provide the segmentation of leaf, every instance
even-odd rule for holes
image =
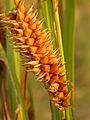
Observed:
[[[75,0],[65,0],[66,7],[65,9],[64,24],[64,46],[65,60],[67,64],[66,67],[67,72],[68,70],[67,78],[73,85],[74,87],[74,56],[75,40]],[[69,109],[69,107],[66,111],[67,120],[73,120],[73,98],[74,100],[73,96],[74,96],[72,91],[71,100],[70,100],[72,107],[72,109]]]
[[[22,109],[23,117],[23,119],[28,120],[28,116],[26,110],[23,97],[22,94],[21,88],[19,82],[18,82],[16,74],[14,72],[10,66],[10,64],[8,60],[7,55],[5,53],[4,48],[3,50],[1,43],[0,45],[0,54],[3,59],[4,59],[5,63],[10,75],[12,82],[13,82],[16,89],[16,91],[18,95]]]

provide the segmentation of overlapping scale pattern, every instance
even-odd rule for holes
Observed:
[[[60,58],[58,59],[55,54],[51,51],[52,44],[52,40],[48,40],[49,38],[49,33],[47,29],[43,29],[42,26],[42,25],[44,21],[37,18],[38,12],[36,9],[34,12],[33,7],[28,8],[30,9],[25,8],[24,3],[23,4],[22,0],[15,0],[16,8],[12,10],[7,14],[2,14],[0,15],[3,23],[8,26],[8,29],[11,34],[11,39],[13,42],[14,47],[19,50],[21,55],[25,58],[25,60],[24,64],[25,64],[27,68],[27,72],[29,70],[34,72],[37,76],[38,80],[44,83],[45,86],[49,93],[50,99],[50,100],[55,103],[55,105],[61,110],[65,110],[63,109],[67,107],[71,105],[70,104],[68,101],[70,98],[71,91],[67,91],[68,82],[65,81],[65,72],[63,71],[63,67],[64,65],[60,62]]]

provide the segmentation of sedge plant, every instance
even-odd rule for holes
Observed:
[[[4,101],[4,107],[6,111],[6,117],[4,112],[4,117],[10,119],[14,119],[21,120],[25,119],[26,120],[30,119],[34,120],[35,118],[34,116],[33,101],[30,88],[29,86],[30,99],[28,98],[27,93],[27,71],[32,71],[37,76],[38,80],[42,82],[47,90],[49,94],[50,102],[50,106],[52,114],[52,120],[63,120],[61,119],[73,120],[73,108],[72,102],[73,104],[73,93],[71,96],[71,90],[69,87],[71,81],[72,81],[74,74],[74,64],[73,60],[74,54],[74,50],[73,47],[67,47],[66,37],[66,35],[68,39],[68,34],[69,34],[67,30],[68,26],[66,26],[66,28],[64,32],[64,50],[68,49],[69,52],[65,52],[65,56],[64,54],[62,40],[61,28],[59,16],[59,12],[58,8],[59,2],[58,0],[39,0],[37,1],[39,14],[40,18],[45,18],[41,20],[40,21],[37,17],[38,13],[37,10],[34,11],[32,6],[29,8],[25,6],[22,0],[17,0],[13,1],[9,0],[7,6],[7,8],[13,8],[14,3],[15,1],[16,8],[11,10],[9,13],[5,14],[1,14],[1,22],[7,26],[9,31],[11,35],[8,33],[6,34],[10,37],[11,43],[16,50],[13,49],[9,47],[9,42],[7,39],[7,47],[8,55],[6,52],[3,48],[1,44],[0,45],[1,50],[0,51],[1,57],[5,64],[9,72],[8,73],[8,84],[10,87],[9,92],[10,94],[10,90],[12,90],[14,94],[12,94],[9,98],[13,107],[10,107],[10,109],[8,109],[7,102]],[[67,21],[69,22],[68,17],[70,11],[68,10],[69,8],[67,1],[66,3],[66,7],[65,16],[66,22],[64,22],[64,26],[65,26]],[[69,36],[69,40],[73,39],[73,42],[69,45],[74,46],[74,25],[73,27],[71,26],[72,29],[70,29],[73,34],[72,36]],[[72,61],[70,64],[69,63],[66,70],[65,63],[65,59],[71,55],[70,57]],[[71,79],[72,80],[67,81],[68,76],[66,75],[65,70],[67,71],[68,68],[70,71]],[[74,4],[76,3],[71,2],[73,5],[72,9],[74,14]],[[24,67],[20,66],[20,61],[18,60],[22,60],[23,66]],[[69,18],[74,21],[74,15]],[[69,53],[72,49],[73,49],[73,53]],[[10,57],[12,54],[13,62]],[[22,77],[20,77],[20,72],[22,73]],[[70,65],[73,67],[70,69],[69,69]],[[72,108],[66,108],[70,106],[72,106],[72,107]],[[42,29],[42,25],[43,23],[43,27]],[[48,30],[46,29],[44,28],[48,28]],[[19,52],[21,56],[18,54]],[[33,111],[33,115],[31,114]],[[58,50],[55,49],[58,48]],[[66,62],[68,62],[67,59]],[[53,42],[53,47],[52,45]],[[9,114],[9,118],[8,117]]]

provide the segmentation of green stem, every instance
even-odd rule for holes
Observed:
[[[57,35],[57,39],[60,51],[60,52],[62,56],[62,65],[64,62],[64,56],[62,42],[62,37],[61,33],[60,22],[58,8],[58,4],[57,0],[52,0],[53,7],[53,11],[54,15],[55,23]]]
[[[20,56],[18,52],[17,52],[13,49],[14,58],[15,64],[15,68],[17,77],[20,83]],[[10,11],[13,7],[14,9],[15,4],[14,6],[14,0],[9,0],[10,7]]]
[[[33,103],[33,99],[32,92],[30,86],[30,80],[28,76],[28,74],[26,70],[26,68],[27,67],[23,66],[22,71],[22,76],[21,85],[22,91],[24,98],[24,102],[27,98],[30,102],[31,103],[30,108],[29,110],[31,110],[27,112],[30,112],[29,115],[30,116],[31,116],[32,120],[35,120],[34,109]],[[27,87],[28,89],[29,97],[27,94]],[[30,99],[29,100],[29,98],[30,98]],[[30,114],[31,112],[31,115]]]
[[[61,29],[59,16],[58,7],[58,1],[56,0],[52,0],[53,6],[53,10],[55,22],[55,24],[57,35],[57,39],[58,43],[59,47],[58,45],[61,55],[62,55],[61,60],[62,64],[64,64],[64,55],[62,42],[62,38]],[[65,111],[63,111],[62,116],[63,119],[65,119]],[[65,70],[65,65],[63,69]],[[66,76],[65,77],[66,79]]]
[[[67,77],[73,85],[74,87],[74,52],[75,42],[74,44],[75,40],[74,42],[75,38],[75,0],[70,0],[66,1],[68,0],[65,1],[66,5],[65,13],[64,22],[64,46],[65,56],[65,60],[67,64],[67,67],[66,68],[68,72]],[[74,117],[73,112],[73,102],[74,98],[73,91],[71,95],[71,100],[70,100],[72,107],[72,109],[70,109],[66,110],[67,120],[73,120],[73,115]]]
[[[20,72],[19,69],[20,71],[19,67],[21,66],[18,65],[19,61],[19,57],[18,60],[16,57],[15,59],[15,54],[14,50],[13,50],[11,45],[9,45],[13,43],[12,42],[8,40],[8,36],[9,34],[10,33],[6,32],[6,49],[8,58],[10,65],[10,67],[12,67],[13,72],[19,76],[19,73],[17,72]],[[15,90],[13,87],[10,76],[8,73],[8,71],[7,71],[8,85],[9,94],[10,104],[12,119],[16,118],[15,117],[15,112],[17,108],[17,102],[18,104],[17,100]],[[8,11],[14,7],[14,1],[12,0],[13,1],[7,0],[6,1],[6,12],[10,12]],[[18,61],[16,64],[17,59]],[[19,77],[18,77],[18,81],[19,79]],[[17,68],[16,66],[17,64]]]
[[[47,1],[47,8],[46,12],[47,10],[46,15],[46,19],[47,17],[49,22],[48,23],[48,27],[51,32],[51,37],[50,35],[51,39],[54,39],[53,44],[53,49],[56,49],[57,48],[56,39],[54,25],[54,19],[53,12],[53,8],[51,0],[47,0],[46,3]]]
[[[50,23],[49,16],[48,5],[48,1],[46,0],[44,1],[43,1],[45,9],[45,14],[46,12],[45,17],[47,22],[48,30],[50,30]]]
[[[45,23],[46,23],[44,27],[46,28],[47,26],[49,31],[50,30],[51,30],[51,34],[50,39],[53,38],[52,32],[53,33],[54,33],[53,30],[54,32],[53,27],[50,26],[53,25],[52,11],[49,11],[53,9],[51,9],[51,5],[50,0],[49,1],[47,0],[43,1],[45,0],[42,0],[41,3],[41,9],[42,13],[46,13],[44,15],[44,17],[41,13],[42,17],[46,18],[45,19]],[[51,114],[52,120],[56,119],[55,120],[57,119],[57,116],[59,119],[58,115],[59,117],[58,110],[57,112],[55,107],[51,102],[50,100],[50,106],[51,112],[52,116]],[[51,21],[50,18],[50,14],[51,16]],[[51,23],[51,24],[50,25],[50,23]],[[55,44],[54,45],[55,47]]]
[[[35,120],[35,115],[34,106],[32,93],[31,87],[30,83],[31,85],[30,77],[28,73],[27,78],[27,84],[29,96],[31,105],[31,112],[33,113],[32,116],[32,120]]]

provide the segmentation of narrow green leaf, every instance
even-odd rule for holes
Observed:
[[[14,55],[14,60],[15,68],[14,68],[16,72],[17,77],[20,83],[20,57],[19,53],[15,51],[15,50],[11,48],[12,49],[13,57]],[[9,0],[9,5],[10,7],[9,8],[10,10],[14,8],[15,4],[14,6],[14,0]],[[7,48],[9,49],[10,47],[9,43],[10,45],[10,43],[7,42]],[[7,5],[7,7],[8,7],[8,6]],[[9,50],[8,50],[8,51],[9,51]]]
[[[54,13],[55,25],[56,26],[56,32],[58,33],[56,35],[57,35],[58,46],[61,54],[62,56],[61,62],[62,62],[62,64],[64,64],[64,52],[63,52],[63,45],[62,45],[62,34],[61,34],[61,26],[60,26],[59,12],[58,12],[58,3],[59,1],[58,0],[52,0],[52,4],[53,4],[53,13]],[[65,111],[63,111],[63,113],[62,112],[60,112],[60,118],[58,118],[62,120],[62,119],[65,119]],[[64,66],[64,69],[65,69],[65,66]],[[57,120],[58,120],[58,119]]]
[[[28,120],[28,116],[26,110],[23,97],[22,94],[21,88],[19,83],[17,79],[16,73],[12,70],[12,67],[10,67],[10,61],[9,61],[5,52],[4,49],[3,50],[1,43],[0,45],[0,54],[1,56],[4,60],[6,64],[6,66],[8,70],[11,77],[12,81],[15,85],[16,90],[19,98],[22,109],[23,114],[23,118],[24,120]]]
[[[54,15],[55,23],[57,35],[57,39],[60,51],[60,52],[62,56],[62,63],[64,63],[64,55],[63,51],[62,38],[60,24],[60,22],[58,8],[58,4],[57,0],[52,0],[53,7],[53,11]]]
[[[67,64],[65,65],[67,65],[66,68],[68,72],[67,77],[73,85],[74,87],[74,54],[75,40],[74,42],[75,38],[75,0],[65,0],[65,4],[66,8],[65,9],[64,24],[64,48],[65,56],[65,60]],[[66,110],[67,120],[71,120],[75,119],[73,117],[73,96],[74,96],[72,91],[71,100],[70,100],[72,107],[72,109],[69,109],[69,108]]]
[[[28,89],[29,97],[31,105],[31,112],[33,113],[32,116],[32,120],[36,120],[35,119],[34,106],[33,102],[33,98],[31,88],[30,84],[31,86],[29,75],[27,78],[27,83],[28,87],[27,85]]]
[[[15,90],[13,87],[10,76],[7,71],[8,84],[8,88],[9,92],[8,91],[9,95],[10,103],[11,111],[12,119],[15,119],[15,117],[17,106],[17,100]],[[15,69],[16,71],[15,67],[16,69],[16,63],[15,65],[16,61],[15,63],[16,60],[14,58],[14,50],[13,50],[11,45],[9,44],[13,44],[8,40],[9,33],[7,31],[6,34],[6,48],[8,59],[10,63],[10,67],[12,67],[13,72],[16,73]],[[6,12],[7,12],[11,9],[13,8],[13,2],[15,1],[11,0],[12,1],[6,0]],[[17,67],[18,69],[20,68],[18,67]]]

